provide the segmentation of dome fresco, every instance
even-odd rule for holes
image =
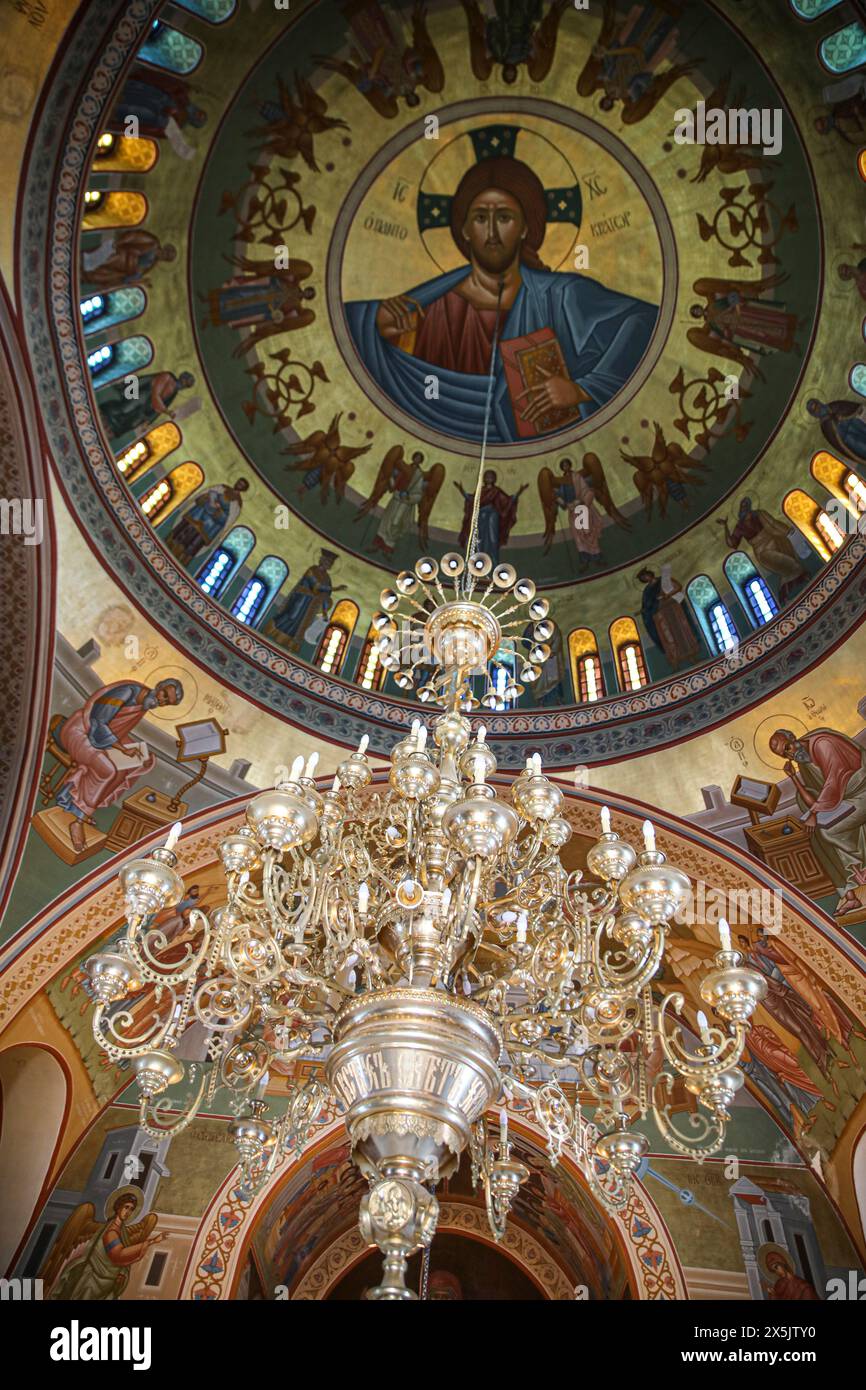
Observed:
[[[512,1211],[512,1234],[494,1249],[467,1162],[439,1190],[442,1255],[430,1299],[589,1300],[827,1298],[831,1280],[864,1273],[866,1206],[866,693],[862,681],[866,493],[865,22],[852,0],[597,0],[300,0],[288,7],[247,0],[67,0],[53,9],[25,0],[4,16],[0,247],[0,426],[9,478],[3,521],[4,692],[0,875],[0,1087],[21,1076],[43,1101],[46,1131],[26,1175],[1,1151],[3,1273],[38,1278],[79,1298],[357,1300],[376,1280],[355,1221],[363,1184],[334,1105],[253,1202],[239,1194],[224,1101],[210,1098],[178,1138],[142,1140],[131,1073],[107,1061],[91,1034],[88,957],[117,938],[124,916],[117,871],[183,822],[182,899],[161,927],[193,942],[197,912],[220,906],[219,846],[256,790],[280,784],[297,754],[319,752],[319,791],[365,735],[378,787],[392,749],[427,711],[376,642],[383,594],[423,556],[439,564],[470,541],[535,585],[552,623],[538,678],[513,699],[522,664],[507,635],[475,683],[500,786],[536,752],[564,795],[569,868],[585,870],[603,806],[636,844],[645,815],[691,884],[691,910],[672,924],[656,989],[681,991],[686,1028],[699,1037],[700,981],[717,951],[720,915],[769,989],[750,1027],[729,1139],[740,1166],[685,1164],[650,1117],[633,1205],[613,1219],[572,1162],[555,1168],[531,1107],[509,1102],[517,1156],[531,1174]],[[74,1251],[131,1184],[142,1254],[107,1295],[76,1281]],[[278,1114],[323,1064],[313,1048],[268,1076],[267,1098]],[[142,1022],[162,1006],[144,980],[129,1007]]]
[[[76,241],[57,244],[58,276],[90,367],[75,387],[73,431],[89,420],[84,458],[69,449],[69,485],[117,513],[105,559],[147,591],[153,617],[201,655],[216,632],[224,677],[257,701],[302,720],[320,699],[347,740],[366,730],[383,751],[409,717],[399,688],[370,655],[367,641],[380,590],[423,549],[438,557],[464,542],[480,452],[486,379],[471,354],[456,368],[459,325],[445,320],[465,269],[468,243],[451,225],[455,197],[489,167],[535,210],[524,294],[501,323],[505,346],[551,323],[585,399],[538,428],[513,407],[506,368],[495,379],[479,535],[548,593],[555,630],[551,660],[517,712],[503,707],[496,725],[506,758],[517,756],[507,735],[530,727],[560,761],[596,762],[620,746],[653,747],[672,736],[652,715],[643,685],[660,687],[654,710],[683,705],[683,728],[699,730],[749,697],[737,657],[743,643],[766,691],[808,664],[790,638],[829,602],[819,572],[832,556],[813,520],[825,503],[844,527],[846,493],[815,486],[808,464],[824,446],[839,468],[858,464],[857,402],[817,315],[824,270],[857,319],[848,264],[821,219],[816,168],[832,198],[842,174],[839,132],[822,131],[812,89],[783,78],[799,71],[795,46],[768,69],[735,21],[699,4],[606,19],[596,41],[583,17],[556,6],[543,26],[510,39],[520,57],[500,82],[491,49],[466,44],[468,18],[459,5],[439,4],[418,15],[368,9],[347,20],[335,6],[210,25],[192,60],[174,30],[132,62],[94,127],[103,131],[81,186]],[[736,109],[741,87],[771,120],[765,145],[682,142],[683,115]],[[327,617],[340,593],[354,604],[337,660],[325,660]],[[397,300],[412,317],[403,348],[375,327],[381,305]],[[636,622],[640,670],[627,671],[612,626],[628,616]],[[357,55],[387,39],[395,55],[364,78]],[[585,632],[599,661],[592,702],[580,682]],[[146,280],[146,303],[121,323],[117,296]],[[701,573],[709,580],[702,608],[687,587]],[[635,49],[627,61],[616,56],[618,24]],[[707,613],[719,601],[727,611],[721,636]],[[731,555],[744,567],[741,584],[729,579]],[[128,375],[139,372],[142,391],[129,400]],[[832,641],[832,620],[812,642]],[[82,310],[103,289],[103,308]],[[257,603],[242,607],[251,579]]]

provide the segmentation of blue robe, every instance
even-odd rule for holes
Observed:
[[[501,338],[506,340],[549,328],[557,335],[570,378],[584,389],[591,399],[578,407],[584,419],[613,397],[635,370],[650,340],[658,315],[658,307],[610,289],[581,274],[521,268],[522,284],[501,328]],[[381,301],[353,301],[344,306],[348,327],[360,359],[385,394],[408,414],[431,429],[441,431],[444,422],[449,433],[477,442],[482,439],[488,377],[450,370],[415,357],[383,339],[374,321]],[[489,439],[496,444],[519,440],[501,361],[497,355]],[[405,292],[424,308],[454,288],[471,273],[466,265]],[[439,396],[432,400],[425,397],[425,377],[437,377]]]

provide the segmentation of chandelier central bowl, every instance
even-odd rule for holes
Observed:
[[[487,1010],[434,989],[398,988],[364,994],[343,1007],[335,1023],[334,1044],[325,1066],[329,1085],[346,1109],[345,1120],[356,1164],[369,1177],[399,1173],[418,1181],[434,1181],[452,1174],[471,1139],[472,1127],[498,1094],[502,1080],[498,1065],[503,1039]]]
[[[485,668],[498,649],[502,640],[502,629],[497,617],[481,604],[468,599],[449,602],[436,608],[427,620],[426,631],[430,649],[435,662],[444,670]]]

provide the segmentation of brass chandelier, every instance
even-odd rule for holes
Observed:
[[[153,923],[154,915],[182,900],[174,827],[165,845],[120,870],[128,924],[118,941],[86,962],[95,999],[93,1035],[111,1060],[130,1064],[140,1091],[140,1125],[152,1136],[176,1135],[221,1085],[231,1094],[242,1193],[249,1198],[267,1183],[282,1155],[302,1149],[330,1094],[344,1114],[353,1160],[370,1183],[359,1213],[362,1235],[385,1254],[382,1283],[366,1296],[386,1300],[414,1299],[405,1281],[408,1254],[431,1243],[438,1218],[435,1185],[455,1171],[466,1149],[497,1241],[528,1168],[512,1156],[505,1103],[523,1103],[544,1131],[552,1163],[568,1148],[597,1198],[609,1211],[624,1208],[649,1142],[632,1124],[650,1114],[673,1149],[701,1160],[722,1147],[730,1105],[744,1079],[739,1067],[749,1020],[767,985],[731,948],[727,925],[700,994],[719,1022],[698,1015],[700,1041],[692,1052],[674,1015],[683,1013],[683,995],[669,991],[656,1003],[652,983],[662,964],[668,926],[690,889],[688,877],[665,861],[648,821],[640,854],[613,832],[604,808],[601,837],[586,854],[592,883],[561,865],[560,852],[572,836],[559,788],[544,775],[537,753],[509,786],[492,783],[498,762],[473,711],[516,699],[550,655],[548,603],[510,564],[496,563],[476,545],[499,328],[497,312],[481,450],[466,553],[421,559],[383,592],[375,620],[382,661],[399,686],[442,708],[427,726],[418,719],[391,751],[387,789],[376,788],[364,737],[323,792],[313,778],[317,756],[297,758],[286,779],[248,802],[245,825],[220,842],[227,900],[210,917],[195,907],[189,913],[192,940],[179,945]],[[270,1066],[310,1055],[323,1058],[323,1077],[292,1086],[283,1116],[271,1119],[264,1098]],[[697,1102],[680,1131],[671,1112],[672,1089],[678,1079]],[[162,1122],[184,1077],[198,1087],[177,1121]],[[186,1033],[198,1024],[208,1065],[182,1060]],[[141,1027],[127,1002],[149,985],[155,1005]],[[488,675],[505,650],[509,672],[504,689]],[[567,1074],[576,1083],[573,1106],[561,1086]],[[491,1132],[486,1115],[499,1102],[499,1123]],[[660,1049],[664,1064],[653,1075],[651,1061]],[[475,694],[479,671],[487,688]]]
[[[434,1185],[453,1172],[468,1148],[496,1240],[528,1169],[512,1156],[505,1109],[491,1129],[490,1108],[511,1101],[525,1105],[546,1134],[552,1162],[569,1149],[593,1193],[610,1211],[623,1207],[649,1142],[633,1123],[651,1114],[671,1147],[700,1160],[722,1147],[729,1107],[744,1079],[738,1067],[750,1018],[766,987],[762,976],[743,966],[725,928],[700,994],[717,1021],[698,1016],[699,1041],[690,1046],[683,1034],[681,993],[652,994],[671,921],[689,890],[689,880],[658,851],[649,821],[641,853],[615,834],[603,809],[601,836],[586,854],[591,882],[559,860],[572,831],[562,812],[562,791],[544,774],[537,754],[509,785],[493,782],[497,762],[481,724],[472,720],[474,670],[487,670],[503,640],[503,605],[533,622],[522,678],[545,656],[546,606],[529,580],[477,553],[421,560],[382,595],[381,642],[393,655],[399,605],[406,599],[429,652],[428,697],[443,708],[426,726],[419,719],[392,751],[387,786],[377,788],[363,739],[324,791],[314,781],[315,756],[297,759],[286,780],[248,802],[245,825],[221,840],[226,903],[211,915],[191,909],[192,940],[175,946],[151,919],[182,898],[174,828],[166,845],[120,870],[128,923],[120,939],[86,963],[95,997],[93,1035],[113,1062],[129,1061],[140,1091],[140,1122],[149,1134],[176,1134],[221,1085],[231,1094],[242,1191],[249,1197],[267,1182],[281,1155],[304,1145],[330,1091],[345,1118],[353,1160],[370,1183],[361,1205],[361,1230],[386,1256],[382,1282],[369,1297],[413,1299],[405,1281],[407,1256],[430,1243],[438,1217]],[[323,1058],[323,1077],[293,1086],[284,1115],[269,1119],[264,1094],[270,1066],[303,1056]],[[163,1124],[172,1091],[190,1070],[199,1085],[178,1120]],[[671,1111],[672,1087],[679,1078],[698,1103],[679,1129]],[[182,1061],[184,1034],[197,1022],[210,1066]],[[150,984],[155,1007],[142,1028],[126,1002]],[[574,1105],[562,1089],[566,1077],[575,1082]],[[654,1075],[650,1061],[660,1051],[664,1064]]]

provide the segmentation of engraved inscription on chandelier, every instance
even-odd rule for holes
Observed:
[[[410,1053],[402,1050],[385,1054],[380,1049],[348,1060],[336,1070],[332,1078],[332,1084],[345,1104],[350,1106],[374,1091],[395,1089],[401,1091],[419,1091],[456,1107],[472,1122],[488,1103],[488,1087],[463,1064],[440,1057],[417,1052]]]

